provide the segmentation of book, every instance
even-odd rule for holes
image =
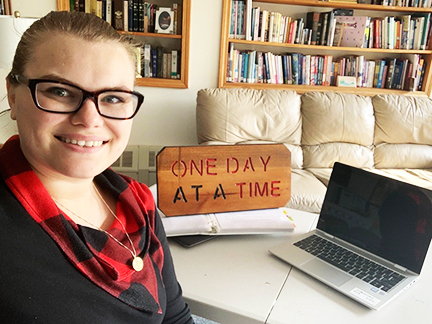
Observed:
[[[364,46],[364,40],[367,22],[369,17],[363,16],[335,16],[337,22],[340,22],[345,24],[343,31],[341,42],[340,46],[347,47],[359,47],[359,48]]]
[[[244,1],[236,1],[236,8],[237,8],[236,12],[237,16],[236,31],[235,30],[236,39],[245,39],[246,37],[246,23],[244,17],[245,19],[245,7],[246,5]]]
[[[151,65],[152,77],[155,78],[157,77],[158,63],[158,53],[157,49],[152,49],[151,52]]]
[[[163,78],[167,78],[168,74],[168,53],[163,53],[162,68],[162,76]]]
[[[134,51],[136,58],[136,77],[141,77],[142,71],[142,59],[141,61],[142,55],[142,49],[140,46],[136,46],[134,49]]]
[[[269,42],[273,42],[273,32],[274,26],[275,12],[270,12],[269,14],[268,31],[268,37],[267,41]]]
[[[275,209],[269,209],[246,211],[217,213],[171,217],[167,217],[160,211],[159,211],[167,237],[186,235],[194,235],[198,234],[205,235],[228,235],[257,234],[283,232],[294,232],[295,226],[290,218],[287,208],[277,208]]]
[[[393,59],[388,59],[387,63],[388,67],[387,75],[385,83],[385,88],[390,89],[392,89],[394,76],[395,76],[395,72],[396,58],[391,58]]]
[[[420,48],[421,50],[425,50],[427,45],[428,37],[429,35],[430,37],[430,22],[431,14],[429,13],[422,15],[423,21],[422,19],[423,22],[420,33],[419,37],[420,39]],[[412,15],[415,16],[417,15]]]
[[[110,24],[112,24],[112,9],[113,11],[112,2],[114,0],[106,0],[106,11],[105,20]]]
[[[138,32],[139,30],[139,16],[138,7],[139,5],[138,0],[132,0],[132,29],[130,29],[131,31]]]
[[[246,26],[245,29],[245,39],[248,40],[252,40],[252,0],[246,0],[245,7],[246,16],[245,21]]]
[[[421,91],[423,87],[423,84],[424,78],[427,62],[423,59],[422,58],[420,63],[421,65],[421,71],[419,80],[418,91]]]
[[[299,53],[292,53],[292,84],[294,85],[298,85],[299,83]]]
[[[144,43],[143,58],[143,69],[142,76],[147,78],[151,77],[151,45],[147,43],[145,45]]]
[[[113,0],[113,20],[112,25],[115,29],[119,31],[123,31],[124,29],[124,0]],[[87,0],[86,3],[88,2]]]
[[[178,51],[176,50],[172,50],[171,55],[172,55],[171,68],[171,75],[170,77],[174,79],[177,79],[178,61]]]
[[[318,12],[308,12],[307,15],[307,29],[308,27],[311,31],[311,45],[316,45],[317,43],[317,36],[319,21],[320,13]]]
[[[367,48],[369,47],[370,29],[371,18],[369,17],[367,17],[365,24],[365,30],[364,37],[363,48]]]
[[[163,62],[164,50],[162,46],[159,46],[155,49],[157,49],[157,77],[159,78],[163,78]]]
[[[129,31],[129,3],[127,0],[123,0],[123,30],[125,31]]]
[[[352,9],[333,9],[334,16],[353,16],[354,10]]]
[[[410,24],[411,16],[412,15],[405,15],[403,16],[402,17],[402,24],[403,28],[402,29],[401,44],[401,48],[404,49],[409,49],[409,40],[410,30],[411,22]]]
[[[144,19],[145,13],[144,4],[144,0],[138,0],[138,31],[140,32],[144,32]]]
[[[173,3],[173,13],[174,11],[173,18],[173,34],[179,34],[179,30],[180,31],[178,27],[179,25],[179,5],[177,3]]]
[[[260,31],[261,29],[260,37],[260,41],[263,42],[268,40],[268,27],[269,13],[267,10],[263,10],[262,12],[261,19],[261,24]]]
[[[371,88],[373,87],[374,78],[374,74],[376,62],[374,61],[368,61],[367,64],[367,77],[363,86]]]
[[[334,13],[332,11],[329,15],[329,23],[328,30],[326,46],[333,46],[334,37],[336,25],[336,21],[334,17]]]
[[[342,22],[338,22],[335,18],[335,25],[334,23],[335,29],[334,27],[333,41],[332,46],[340,46],[342,38],[343,32],[345,25],[346,24]]]
[[[329,13],[323,13],[321,14],[322,20],[322,26],[320,40],[319,45],[327,45],[327,39],[328,27]]]

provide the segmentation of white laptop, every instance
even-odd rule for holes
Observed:
[[[432,191],[337,162],[334,166],[327,190],[317,226],[315,230],[270,249],[272,254],[366,306],[378,310],[404,291],[416,281],[421,271],[432,236]]]

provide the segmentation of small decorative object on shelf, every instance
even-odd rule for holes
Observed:
[[[432,1],[378,1],[358,3],[350,0],[325,1],[303,0],[262,0],[255,2],[251,0],[224,0],[220,57],[219,80],[219,87],[237,87],[290,89],[300,93],[308,91],[342,91],[337,86],[338,76],[356,78],[356,91],[345,87],[342,92],[354,92],[369,95],[380,93],[393,93],[429,96],[432,90],[431,73],[432,50],[430,50]],[[373,16],[364,15],[372,12]]]
[[[155,33],[173,34],[174,20],[174,11],[170,8],[164,7],[160,7],[160,8],[156,10],[155,23]]]

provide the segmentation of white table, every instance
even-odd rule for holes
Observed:
[[[322,323],[343,324],[411,324],[427,324],[432,323],[432,253],[430,252],[427,257],[419,281],[379,311],[373,311],[357,303],[349,298],[301,272],[293,268],[266,323],[275,324],[293,323],[298,324]]]
[[[242,324],[267,323],[271,324],[302,323],[312,324],[316,323],[349,324],[363,323],[372,324],[432,323],[432,251],[428,256],[419,281],[408,290],[380,311],[372,311],[297,270],[268,253],[268,249],[282,242],[290,235],[297,235],[313,229],[319,215],[291,210],[290,214],[294,219],[298,229],[292,234],[237,236],[227,236],[218,238],[189,249],[184,248],[173,242],[171,247],[178,278],[183,288],[184,295],[193,313],[213,320],[223,324]]]
[[[290,235],[298,235],[310,230],[315,225],[317,214],[289,210],[289,214],[294,218],[297,228],[293,234],[256,235],[234,236],[222,236],[189,249],[184,248],[173,242],[170,244],[178,279],[182,286],[185,297],[191,308],[193,313],[223,323],[247,324],[264,323],[269,315],[280,291],[283,287],[289,273],[290,267],[273,256],[268,252],[269,248],[283,242]]]

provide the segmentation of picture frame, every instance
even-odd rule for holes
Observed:
[[[174,12],[172,8],[166,7],[161,7],[156,11],[155,20],[155,33],[172,34],[174,33]]]
[[[356,78],[352,76],[337,76],[337,86],[340,87],[356,87]]]

